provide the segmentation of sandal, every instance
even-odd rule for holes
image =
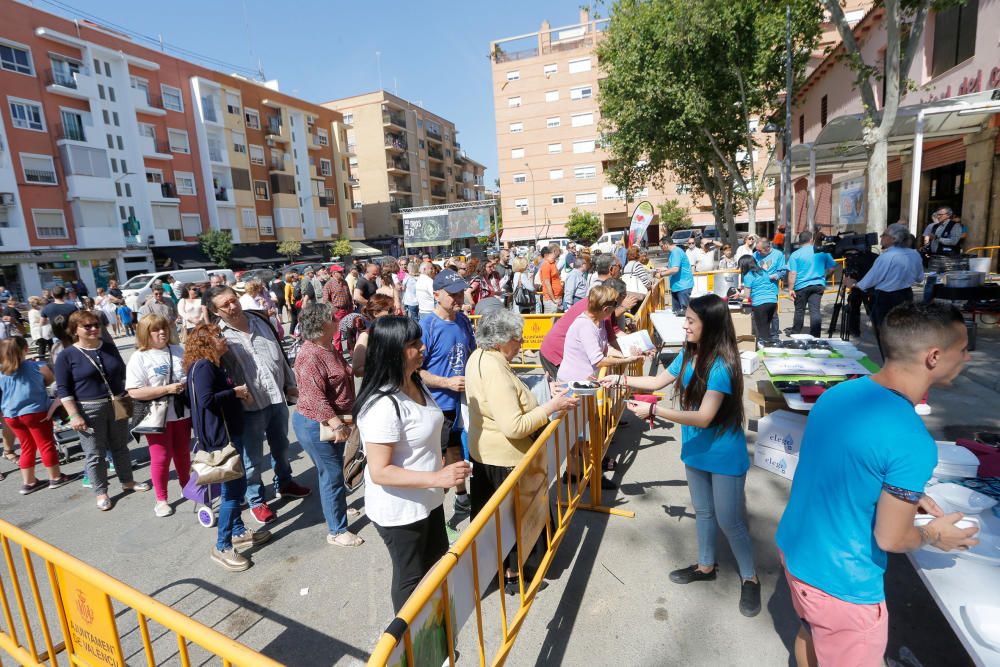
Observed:
[[[4,450],[3,453],[4,458],[10,461],[17,461],[19,457],[13,450]]]
[[[327,542],[332,545],[343,547],[356,547],[364,544],[364,540],[358,536],[348,531],[346,531],[335,535],[337,536],[329,535],[327,537]]]
[[[112,508],[112,504],[110,499],[108,496],[104,496],[97,499],[96,505],[99,510],[103,511],[107,511]]]
[[[123,491],[127,493],[130,492],[147,492],[152,488],[150,482],[133,482],[131,486],[123,486]]]

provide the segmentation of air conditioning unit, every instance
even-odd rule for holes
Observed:
[[[0,205],[7,206],[15,206],[15,198],[13,193],[0,193]]]

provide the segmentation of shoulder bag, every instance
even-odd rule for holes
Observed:
[[[138,441],[139,436],[145,434],[160,434],[166,431],[167,414],[170,403],[173,397],[167,394],[155,399],[144,401],[134,400],[131,432]],[[173,353],[169,345],[166,349],[168,353],[168,384],[173,384]],[[176,407],[178,402],[174,401]]]
[[[626,265],[621,277],[626,286],[627,292],[643,295],[648,294],[648,289],[636,272],[636,267],[641,265],[637,262],[633,260]]]
[[[535,304],[535,292],[526,288],[524,284],[524,272],[515,274],[517,280],[517,284],[514,290],[513,296],[514,304],[521,308],[533,307]]]
[[[227,443],[224,447],[211,450],[207,450],[201,447],[197,432],[195,436],[195,446],[197,450],[192,458],[191,467],[196,476],[197,484],[202,486],[211,484],[227,482],[243,477],[245,473],[241,456],[231,442],[224,414],[221,416],[226,434]],[[197,410],[196,399],[196,393],[192,388],[191,403],[193,412]]]
[[[126,396],[115,396],[111,388],[108,380],[102,367],[88,354],[74,345],[78,352],[88,360],[99,373],[108,391],[109,397],[111,399],[115,422],[116,421],[126,420],[130,418],[132,411],[131,399]]]

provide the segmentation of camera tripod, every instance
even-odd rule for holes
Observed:
[[[828,330],[828,337],[833,337],[838,330],[839,323],[839,332],[841,340],[850,341],[852,317],[860,317],[860,308],[855,307],[856,299],[863,305],[867,316],[871,319],[871,311],[870,300],[862,293],[855,295],[852,289],[851,297],[847,296],[846,284],[842,278],[834,304],[830,324]],[[842,313],[846,301],[848,308],[847,313]],[[860,328],[860,321],[857,326]]]

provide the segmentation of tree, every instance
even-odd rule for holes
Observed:
[[[212,229],[198,236],[199,245],[201,250],[213,263],[222,268],[228,267],[232,254],[232,239],[229,231],[225,230],[218,230]]]
[[[602,81],[600,99],[603,145],[612,156],[608,179],[629,196],[649,183],[662,188],[667,171],[673,171],[694,193],[709,198],[722,238],[735,241],[735,215],[745,209],[752,227],[755,223],[755,208],[764,191],[760,165],[753,155],[758,147],[771,148],[758,142],[753,126],[774,108],[784,86],[785,3],[777,0],[618,0],[612,8],[610,25],[598,49],[599,60],[607,75]],[[815,0],[791,0],[794,72],[802,72],[820,31],[821,7]]]
[[[692,225],[692,221],[686,209],[675,200],[671,199],[659,205],[660,226],[668,234],[680,229],[689,229]]]
[[[588,211],[582,211],[577,208],[573,208],[569,216],[566,226],[566,233],[570,238],[585,244],[590,244],[601,234],[602,228],[599,216],[595,213]]]
[[[353,251],[352,247],[349,240],[345,238],[341,238],[330,244],[330,252],[332,256],[344,258],[345,257],[349,257]]]
[[[288,258],[288,263],[292,263],[295,257],[301,254],[302,243],[298,240],[292,239],[287,239],[278,243],[277,251]]]
[[[844,58],[855,73],[855,87],[861,96],[865,126],[862,141],[867,153],[867,231],[880,232],[886,228],[887,208],[887,156],[889,135],[896,120],[901,99],[909,87],[909,74],[916,52],[920,48],[929,10],[940,11],[954,5],[964,4],[965,0],[884,0],[884,14],[883,23],[886,33],[886,47],[884,53],[884,64],[870,64],[864,60],[858,42],[838,0],[824,0],[824,4],[840,34]],[[874,86],[884,83],[883,107],[879,109]]]

